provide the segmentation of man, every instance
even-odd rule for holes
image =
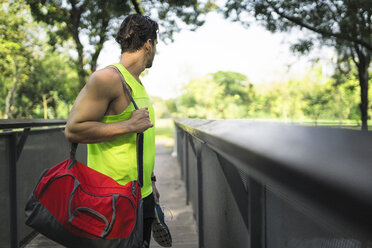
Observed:
[[[153,174],[155,151],[154,128],[154,111],[147,94],[139,78],[140,74],[147,68],[151,68],[156,51],[158,24],[148,17],[135,14],[127,16],[121,25],[115,40],[121,45],[121,54],[120,63],[115,65],[121,72],[132,93],[133,97],[140,109],[136,111],[124,89],[119,74],[112,66],[94,72],[78,96],[71,111],[66,125],[65,134],[68,140],[72,142],[88,144],[88,166],[112,178],[122,185],[137,179],[136,148],[136,133],[144,132],[143,173],[144,184],[141,191],[144,202],[144,248],[149,246],[151,235],[151,226],[154,216],[154,201],[158,202],[159,194],[156,188]]]

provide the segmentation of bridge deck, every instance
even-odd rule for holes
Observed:
[[[156,147],[156,164],[155,173],[157,177],[157,186],[161,196],[160,201],[161,205],[170,209],[173,215],[173,219],[167,222],[172,234],[173,242],[173,247],[182,248],[194,248],[198,247],[198,239],[195,222],[192,216],[192,211],[191,206],[185,205],[186,200],[184,183],[180,179],[180,173],[177,159],[171,156],[172,151],[159,143]],[[48,239],[42,235],[39,235],[29,243],[25,248],[61,248],[64,247]],[[152,239],[150,248],[156,248],[161,247]],[[165,213],[167,217],[171,215],[166,213]]]

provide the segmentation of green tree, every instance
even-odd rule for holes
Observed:
[[[265,26],[268,30],[273,32],[280,31],[289,31],[295,28],[305,29],[313,32],[316,38],[310,37],[298,40],[298,43],[293,46],[294,50],[304,53],[311,50],[316,40],[319,44],[335,47],[338,53],[352,58],[358,70],[361,102],[360,106],[362,123],[362,130],[367,130],[368,110],[368,85],[369,75],[368,70],[370,62],[372,50],[372,1],[368,0],[343,0],[335,1],[329,0],[319,1],[305,0],[301,1],[295,0],[250,0],[246,1],[234,0],[227,0],[223,9],[225,16],[248,25],[250,21],[245,18],[247,13],[253,13],[254,17]]]
[[[270,118],[278,118],[281,116],[280,113],[280,109],[279,105],[280,99],[280,94],[276,85],[272,83],[271,85],[270,83],[270,87],[262,96],[262,103],[263,101],[262,108],[262,112],[266,114],[260,116],[264,116],[266,115]]]
[[[285,121],[297,119],[302,117],[302,110],[300,109],[302,97],[299,91],[301,87],[299,82],[295,80],[290,80],[287,82],[275,82],[257,85],[256,86],[256,95],[255,100],[252,104],[256,105],[255,113],[251,116],[261,118],[270,118],[281,119]]]
[[[78,85],[77,74],[71,65],[69,58],[56,51],[53,52],[51,47],[46,43],[44,25],[38,25],[33,21],[29,7],[23,0],[17,1],[10,0],[8,1],[1,1],[0,16],[0,68],[2,72],[0,75],[0,83],[1,87],[0,96],[0,114],[5,118],[28,118],[67,117],[67,113],[66,109],[69,109],[69,104],[76,96],[78,92]]]
[[[184,86],[184,93],[176,101],[177,110],[181,115],[190,117],[191,118],[206,118],[210,119],[221,118],[246,118],[253,109],[250,103],[254,102],[253,98],[255,97],[254,88],[248,81],[247,77],[242,74],[234,72],[220,72],[212,73],[203,78],[191,80],[188,84]]]
[[[303,108],[304,113],[314,121],[314,122],[316,126],[318,121],[321,116],[325,116],[327,112],[328,104],[330,100],[330,89],[326,88],[324,84],[318,83],[314,83],[309,87],[307,87],[305,93],[304,91],[303,99],[305,102],[305,104]]]
[[[223,94],[222,96],[224,104],[223,105],[224,107],[220,109],[223,118],[245,118],[251,116],[254,111],[255,91],[253,84],[250,83],[246,75],[240,73],[234,72],[226,72],[220,71],[210,75],[214,81],[223,87]]]
[[[360,110],[358,104],[358,90],[357,92],[358,84],[358,74],[355,69],[348,61],[342,61],[344,62],[339,62],[335,72],[332,78],[332,87],[335,89],[332,93],[333,100],[332,103],[335,116],[339,121],[340,125],[342,125],[344,120],[348,119],[352,119],[359,122],[360,118]]]
[[[18,105],[23,107],[19,111],[18,116],[41,117],[45,119],[50,118],[50,114],[49,110],[53,110],[52,117],[62,117],[66,118],[69,107],[69,103],[76,97],[78,85],[77,73],[72,69],[73,67],[67,56],[64,56],[55,51],[48,50],[41,56],[33,62],[33,66],[27,82],[19,88]],[[60,107],[62,104],[67,111],[63,111]],[[59,109],[64,113],[57,113],[57,109]]]
[[[166,103],[167,110],[170,116],[171,117],[175,116],[177,112],[177,103],[176,99],[172,98],[165,100],[165,105]]]
[[[296,120],[299,120],[303,118],[303,111],[302,111],[304,103],[303,101],[302,90],[303,86],[301,81],[297,80],[290,79],[286,85],[285,91],[287,96],[284,100],[287,106],[286,113],[288,117],[292,122]]]
[[[321,120],[338,120],[341,126],[347,120],[356,120],[360,122],[360,110],[357,103],[358,95],[358,85],[357,72],[353,69],[347,74],[343,73],[339,74],[336,73],[333,77],[324,78],[321,66],[315,65],[308,72],[304,77],[281,82],[276,82],[264,84],[257,84],[251,87],[246,77],[242,74],[230,72],[217,72],[198,79],[194,79],[184,86],[184,93],[176,99],[175,104],[171,98],[167,112],[171,109],[178,111],[176,116],[196,118],[268,118],[294,122],[303,121],[310,119],[316,124]]]
[[[220,110],[224,108],[224,105],[222,101],[223,87],[207,77],[204,78],[194,79],[184,86],[184,92],[177,100],[177,107],[178,111],[181,115],[186,116],[190,118],[207,118],[209,119],[222,118]]]
[[[170,118],[170,113],[167,106],[166,101],[159,97],[156,97],[152,96],[151,98],[151,102],[155,110],[155,118],[158,119],[166,118]]]
[[[3,107],[3,111],[1,111],[4,118],[13,118],[16,110],[15,102],[19,87],[27,81],[31,69],[32,53],[32,48],[34,44],[35,38],[30,30],[34,29],[34,24],[31,22],[30,17],[27,12],[27,5],[22,1],[2,1],[0,4],[0,69],[2,72],[0,76],[1,93],[0,102]]]
[[[123,17],[135,11],[139,14],[147,13],[155,15],[165,29],[162,33],[161,37],[165,38],[171,38],[174,32],[179,30],[179,23],[180,21],[194,28],[203,24],[201,17],[202,14],[207,12],[214,6],[212,2],[208,1],[204,5],[195,0],[179,1],[164,1],[160,0],[156,1],[145,0],[138,2],[135,0],[128,1],[118,0],[107,1],[101,0],[68,0],[64,1],[56,0],[26,0],[30,7],[35,20],[43,22],[50,26],[49,37],[50,43],[54,45],[58,44],[60,45],[72,38],[77,52],[77,58],[75,61],[81,87],[85,84],[88,74],[96,70],[98,57],[102,50],[104,44],[117,30]],[[82,40],[84,36],[88,36],[89,47],[84,47]]]

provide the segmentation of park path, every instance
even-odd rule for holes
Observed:
[[[173,215],[173,219],[166,222],[171,232],[173,240],[173,247],[178,248],[198,248],[198,239],[195,220],[194,221],[192,210],[190,205],[186,205],[186,200],[184,183],[180,180],[180,169],[176,157],[172,157],[172,149],[165,147],[161,142],[156,144],[156,159],[155,172],[157,179],[157,187],[161,195],[160,200],[160,205],[169,208]],[[63,248],[64,246],[58,244],[48,239],[42,235],[39,235],[24,247],[26,248]],[[157,248],[161,247],[152,239],[150,247],[153,248]],[[166,218],[171,219],[171,215],[165,210]]]

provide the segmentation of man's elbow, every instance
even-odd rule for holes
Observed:
[[[71,131],[67,125],[64,132],[64,133],[67,140],[72,143],[79,143],[79,139],[78,139],[77,135],[72,132]]]

